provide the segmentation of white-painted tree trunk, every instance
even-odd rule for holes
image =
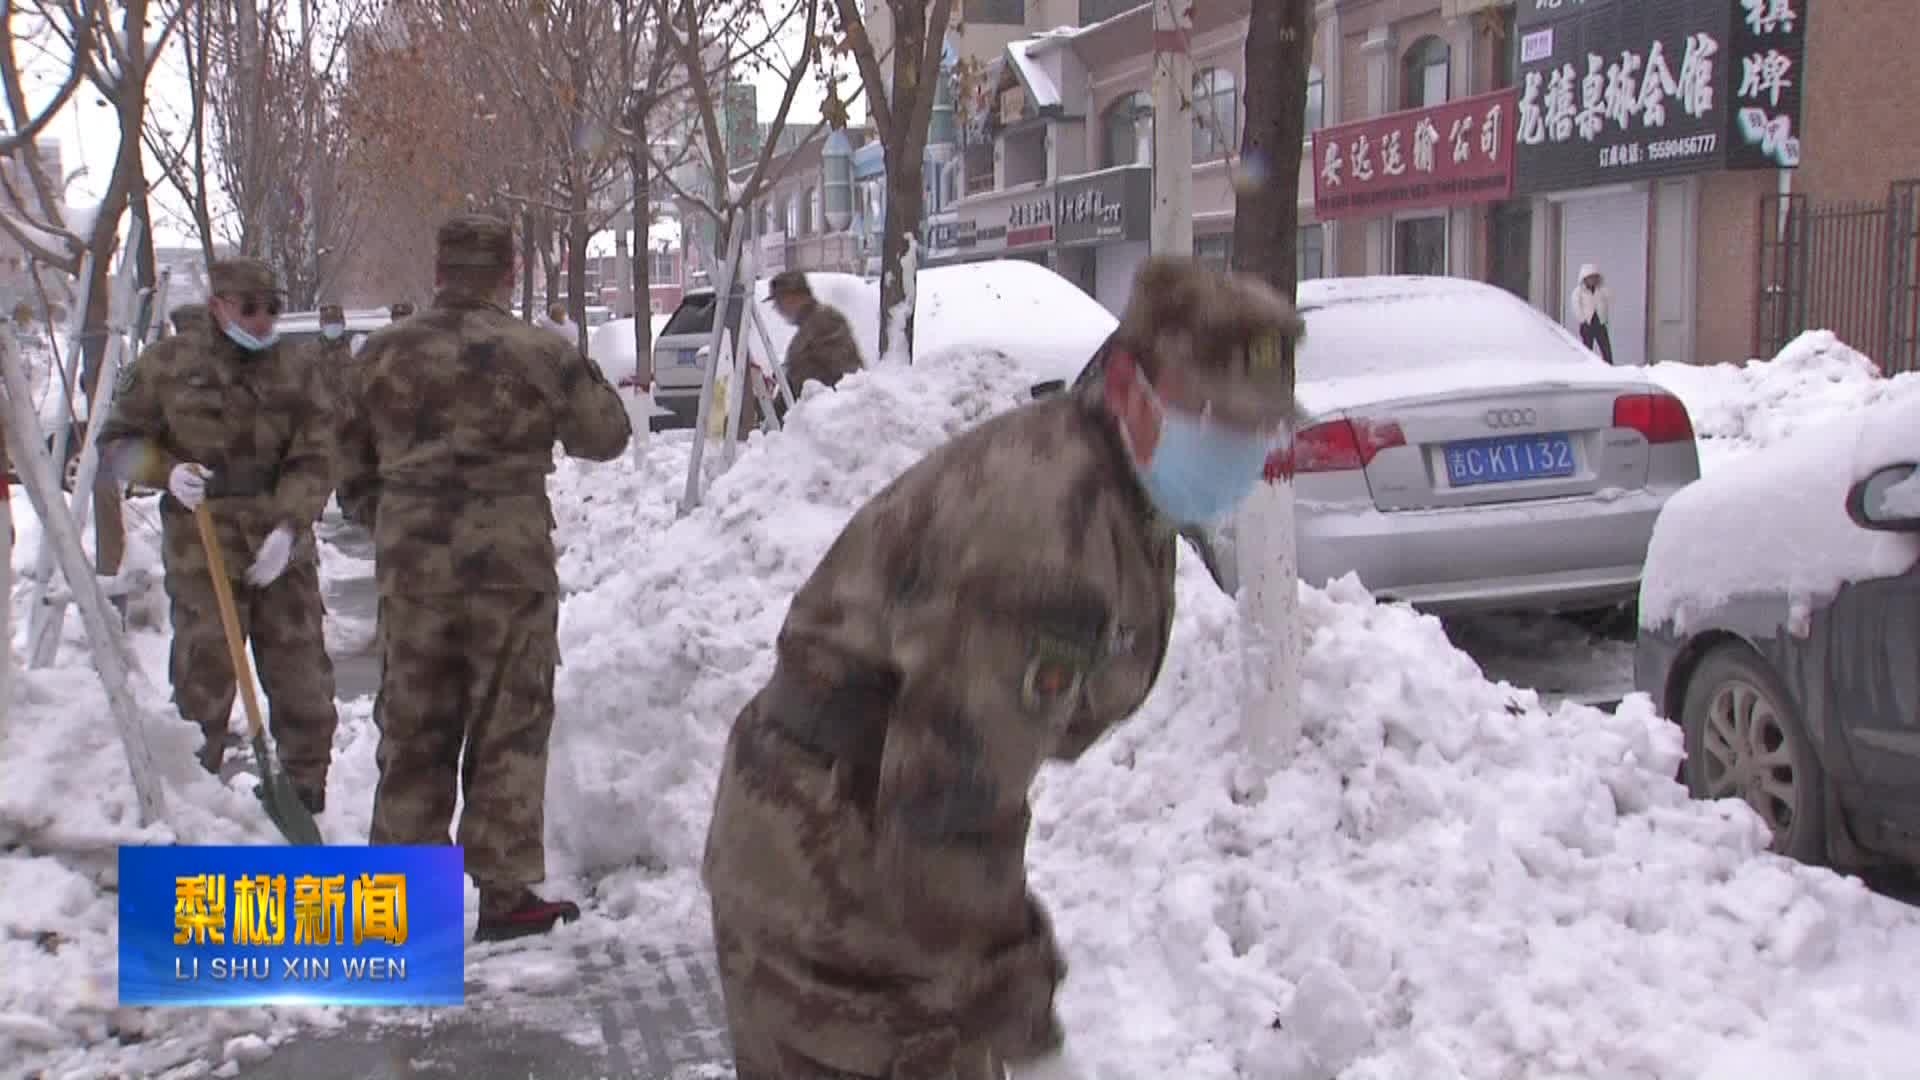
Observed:
[[[1155,254],[1186,256],[1193,255],[1191,102],[1193,66],[1188,47],[1192,26],[1191,0],[1153,0],[1153,62],[1152,97],[1156,117],[1164,118],[1154,124],[1153,192],[1149,250]]]
[[[1239,509],[1235,530],[1245,682],[1241,722],[1246,756],[1238,785],[1244,794],[1260,795],[1265,778],[1292,758],[1301,735],[1301,668],[1304,641],[1300,630],[1296,521],[1292,482],[1284,480],[1260,484]]]

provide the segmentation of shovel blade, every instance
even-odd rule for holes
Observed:
[[[301,846],[319,846],[325,843],[316,822],[269,748],[262,733],[252,737],[253,748],[260,775],[260,797],[269,818],[290,844]]]

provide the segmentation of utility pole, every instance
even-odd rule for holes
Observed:
[[[1193,0],[1153,0],[1153,153],[1150,251],[1157,255],[1192,256],[1193,250],[1191,185],[1192,171],[1192,96],[1193,76],[1190,42]]]

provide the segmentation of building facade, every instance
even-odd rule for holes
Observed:
[[[941,178],[947,199],[928,221],[925,245],[929,266],[1001,258],[1021,258],[1050,266],[1117,312],[1123,305],[1135,272],[1147,255],[1153,188],[1152,9],[1135,3],[1095,23],[1013,41],[959,106],[959,153]],[[1193,173],[1191,193],[1195,255],[1223,265],[1231,259],[1236,161],[1244,124],[1245,43],[1250,0],[1211,0],[1193,7],[1191,108],[1181,118],[1191,128]],[[1329,272],[1321,226],[1313,215],[1308,169],[1302,161],[1301,275],[1311,277]],[[1310,129],[1321,122],[1324,62],[1315,62],[1308,105]],[[1315,43],[1317,57],[1330,41],[1323,35]],[[1102,14],[1100,5],[1089,5],[1088,15]]]

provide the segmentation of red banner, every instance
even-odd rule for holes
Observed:
[[[1400,211],[1454,207],[1502,200],[1511,197],[1514,186],[1514,149],[1517,90],[1510,89],[1315,130],[1311,166],[1314,170],[1315,214],[1320,221],[1376,217]]]

